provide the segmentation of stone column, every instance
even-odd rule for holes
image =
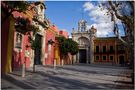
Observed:
[[[30,63],[30,67],[33,67],[34,63],[34,55],[35,57],[34,51],[36,50],[31,49],[31,56]],[[33,36],[34,41],[35,40],[35,36]]]
[[[88,65],[89,62],[88,56],[89,57],[88,51],[88,47],[86,47],[86,62]]]
[[[41,56],[42,65],[45,65],[45,44],[46,40],[45,42],[46,38],[45,40],[46,35],[46,31],[43,31],[42,43],[42,47]]]
[[[79,51],[77,54],[76,62],[79,63]]]
[[[90,60],[91,62],[89,63],[94,63],[94,43],[92,37],[90,37]]]
[[[90,64],[91,63],[90,58],[90,46],[88,46],[88,63]]]
[[[34,50],[31,49],[31,54],[30,63],[30,67],[33,67],[34,61]]]
[[[91,57],[92,59],[91,60],[93,64],[94,62],[94,41],[92,40],[91,53]]]

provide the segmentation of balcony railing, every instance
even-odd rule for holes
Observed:
[[[109,51],[106,51],[102,52],[104,51],[94,52],[96,54],[108,53],[115,53],[115,50],[112,51],[108,50]]]

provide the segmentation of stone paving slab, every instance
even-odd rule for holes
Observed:
[[[27,69],[26,76],[27,77],[23,78],[21,76],[21,70],[20,72],[18,71],[11,74],[8,74],[8,78],[10,82],[14,81],[17,83],[12,83],[23,89],[29,88],[37,89],[54,90],[65,90],[72,89],[81,90],[98,89],[119,89],[123,88],[126,89],[133,89],[133,85],[127,83],[123,83],[124,81],[127,82],[129,81],[130,83],[130,78],[128,77],[126,78],[125,74],[124,76],[125,71],[122,73],[119,72],[120,71],[124,71],[121,69],[116,70],[113,72],[117,75],[111,75],[110,73],[106,74],[102,73],[97,73],[96,69],[98,70],[99,67],[96,68],[94,65],[94,67],[88,66],[74,66],[66,65],[68,66],[61,67],[54,69],[53,66],[37,66],[36,69],[36,73],[34,73],[32,72],[32,68],[28,70]],[[95,70],[92,71],[93,67]],[[106,72],[109,71],[108,69]],[[126,73],[128,71],[127,69]],[[71,69],[66,69],[69,68]],[[120,73],[119,75],[118,72]],[[115,69],[114,67],[113,69]],[[83,71],[84,69],[84,73]],[[89,69],[90,68],[92,69]],[[10,79],[11,78],[13,79]],[[123,82],[120,82],[121,81]]]

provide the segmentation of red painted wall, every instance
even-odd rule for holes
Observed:
[[[59,30],[57,26],[53,25],[47,30],[46,29],[45,42],[45,53],[47,53],[47,57],[44,62],[46,65],[52,65],[54,60],[54,52],[55,44],[57,41],[55,40],[56,38],[56,33],[64,36],[67,38],[68,38],[68,32],[64,31],[61,31]],[[30,57],[28,58],[25,58],[25,55],[26,45],[30,45],[30,43],[28,41],[28,35],[24,35],[23,37],[22,46],[22,51],[20,52],[17,51],[15,47],[13,52],[14,56],[13,60],[14,64],[13,64],[15,69],[22,68],[22,66],[21,68],[22,64],[25,60],[26,59],[26,67],[29,68],[30,66]],[[30,17],[21,13],[17,12],[12,13],[14,14],[14,18],[15,17],[21,16],[25,18],[29,18],[31,20],[32,17]],[[55,42],[52,46],[51,44],[51,51],[49,55],[48,52],[48,41],[51,39]],[[30,47],[26,49],[28,49],[30,52],[31,48]],[[16,37],[14,37],[14,41],[16,40]],[[16,42],[14,42],[14,45],[15,45]],[[16,36],[16,31],[15,34]],[[58,32],[60,31],[60,33]],[[52,30],[49,30],[50,29]]]
[[[45,61],[46,66],[47,65],[49,65],[53,64],[54,56],[54,51],[56,40],[55,41],[56,36],[55,33],[58,33],[58,28],[57,27],[53,25],[54,26],[49,27],[51,28],[51,30],[55,31],[53,32],[49,30],[50,29],[46,30],[46,40],[45,45],[46,43],[45,52],[47,53],[47,57]],[[54,42],[51,46],[51,50],[50,55],[48,51],[49,46],[48,48],[48,42],[51,38],[55,43]]]
[[[22,68],[22,65],[26,59],[26,67],[27,68],[31,67],[30,66],[30,57],[28,57],[26,58],[25,55],[25,50],[28,50],[30,53],[31,47],[30,49],[30,43],[28,41],[28,35],[26,34],[25,36],[23,33],[22,43],[22,47],[21,52],[16,48],[14,47],[13,56],[14,55],[13,61],[14,65],[13,63],[14,67],[14,69],[17,69]],[[23,18],[27,18],[31,21],[32,21],[32,17],[29,16],[25,14],[21,13],[15,11],[14,13],[13,11],[13,16],[15,17],[19,17],[19,16]],[[16,42],[16,31],[14,34],[14,46],[15,46]],[[31,13],[31,16],[35,15],[33,14],[29,11],[27,12]],[[29,47],[26,48],[26,45],[28,45]]]
[[[68,32],[63,30],[61,30],[60,32],[59,30],[59,35],[61,35],[67,38],[68,38]]]
[[[15,34],[14,41],[14,52],[13,50],[14,56],[14,62],[13,60],[14,64],[14,69],[18,69],[22,67],[22,65],[26,59],[26,67],[27,68],[29,68],[30,64],[30,57],[28,57],[26,58],[25,55],[25,50],[28,50],[30,53],[31,48],[30,48],[30,44],[28,40],[28,35],[26,34],[27,35],[23,35],[22,42],[22,46],[21,53],[18,48],[15,47],[16,41],[16,31],[15,33],[14,36]],[[29,46],[29,47],[25,47],[28,46]]]

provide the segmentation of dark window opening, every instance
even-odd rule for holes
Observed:
[[[42,13],[43,9],[43,6],[42,5],[40,7]]]
[[[99,52],[99,46],[96,46],[96,52]]]
[[[110,51],[113,51],[113,46],[110,46]]]
[[[103,52],[106,52],[106,46],[103,46]]]
[[[110,56],[110,60],[113,60],[113,56]]]
[[[106,60],[106,56],[103,56],[103,60]]]
[[[99,56],[96,56],[96,60],[99,60]]]

